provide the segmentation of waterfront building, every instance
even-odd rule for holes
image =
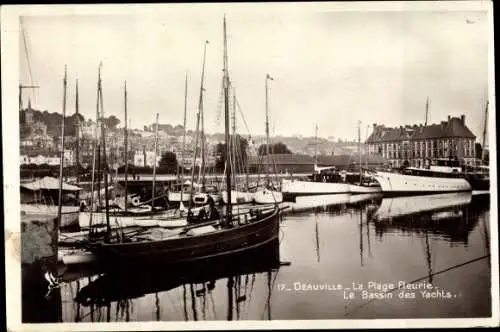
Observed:
[[[366,141],[369,155],[379,155],[388,160],[392,167],[401,167],[405,166],[420,167],[425,165],[426,160],[433,158],[456,158],[468,164],[473,162],[475,155],[475,136],[466,125],[464,114],[460,118],[448,116],[447,120],[437,124],[426,125],[418,124],[395,127],[387,127],[383,125],[373,124],[373,131]]]
[[[147,167],[145,166],[153,167],[153,166],[155,162],[155,155],[154,151],[148,151],[142,150],[144,151],[137,151],[134,156],[134,165],[140,167]],[[157,155],[156,158],[156,166],[158,166],[161,159],[161,155]]]
[[[23,165],[35,164],[36,165],[44,165],[55,166],[60,164],[60,155],[57,153],[47,153],[40,150],[32,150],[20,154],[20,164]],[[75,164],[75,160],[74,151],[66,149],[64,151],[64,166],[71,166]]]

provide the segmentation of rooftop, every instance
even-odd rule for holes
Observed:
[[[416,124],[397,127],[392,128],[374,124],[374,130],[367,140],[366,143],[385,142],[404,140],[414,140],[435,139],[452,137],[475,138],[475,135],[469,130],[465,124],[465,117],[463,114],[460,118],[448,116],[448,121],[443,121],[439,124],[433,124],[425,126],[421,124],[417,125]]]

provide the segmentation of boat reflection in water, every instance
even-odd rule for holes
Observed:
[[[381,194],[377,193],[369,193],[367,194],[361,194],[357,195],[345,194],[320,195],[308,196],[297,196],[295,202],[289,202],[285,203],[289,206],[288,212],[294,213],[303,212],[327,212],[334,213],[336,212],[341,213],[350,206],[355,206],[362,203],[372,202],[381,199]]]
[[[489,208],[489,200],[482,197],[473,196],[470,192],[464,192],[460,193],[454,193],[420,196],[389,198],[384,198],[377,210],[368,213],[369,220],[374,223],[375,231],[378,236],[396,231],[427,234],[428,233],[439,236],[449,241],[454,242],[468,243],[468,237],[471,231],[477,224],[479,214],[483,212]]]
[[[253,300],[266,302],[261,305],[254,303],[253,309],[263,310],[262,319],[271,319],[271,297],[275,279],[280,266],[279,249],[279,240],[277,239],[266,246],[232,259],[223,259],[203,264],[175,266],[163,268],[160,262],[158,266],[129,266],[119,271],[99,276],[77,291],[74,301],[79,310],[69,309],[74,315],[74,321],[102,321],[131,320],[136,321],[155,320],[203,320],[208,319],[231,320],[246,319],[244,307],[252,300],[252,293],[254,286],[261,291],[266,288],[267,294],[258,294]],[[164,303],[168,317],[161,317],[161,302]],[[151,317],[151,302],[154,302],[154,317]],[[260,283],[265,283],[267,287],[255,286],[256,280]],[[173,312],[177,317],[171,318]],[[172,311],[172,305],[176,307]],[[146,311],[142,312],[141,307]]]

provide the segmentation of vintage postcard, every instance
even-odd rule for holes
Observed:
[[[358,328],[499,326],[499,301],[496,124],[492,1],[225,3],[1,6],[3,164],[6,266],[7,328],[14,331]]]

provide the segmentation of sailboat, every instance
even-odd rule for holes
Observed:
[[[269,171],[268,167],[265,167],[266,177],[266,183],[264,188],[261,188],[254,193],[254,202],[258,204],[280,203],[283,202],[283,196],[282,192],[277,190],[273,187],[272,182],[269,175]],[[269,112],[268,93],[269,81],[274,79],[267,73],[265,81],[265,95],[266,117],[266,159],[272,158],[272,155],[270,154],[269,119]]]
[[[280,213],[277,205],[267,210],[252,210],[246,215],[232,215],[231,194],[229,190],[227,210],[219,218],[187,227],[182,232],[173,234],[157,234],[149,236],[126,236],[120,235],[112,236],[109,222],[104,240],[94,237],[90,233],[90,239],[86,244],[87,248],[99,258],[106,268],[122,264],[157,262],[161,261],[163,265],[201,261],[205,262],[222,257],[236,257],[251,250],[255,250],[262,247],[278,238],[280,218]],[[229,75],[227,59],[226,20],[224,16],[223,30],[224,34],[224,93],[225,137],[226,143],[229,142],[229,102],[228,97],[229,83]],[[231,168],[226,159],[226,188],[232,188]],[[228,144],[226,144],[227,156],[230,152]]]
[[[126,166],[125,173],[125,184],[123,197],[117,197],[115,200],[116,205],[103,212],[105,208],[99,199],[102,193],[98,190],[97,195],[92,187],[90,200],[92,201],[89,211],[82,211],[79,213],[78,220],[80,227],[85,228],[93,224],[95,226],[99,224],[94,221],[99,219],[102,225],[107,213],[110,214],[115,223],[122,227],[135,226],[156,226],[159,220],[166,218],[171,218],[175,217],[174,211],[168,211],[160,207],[156,207],[154,203],[159,198],[155,195],[156,188],[155,184],[156,166],[154,162],[153,172],[152,193],[150,201],[136,203],[133,195],[129,195],[127,186],[128,182],[128,158],[125,157]],[[124,91],[125,123],[127,122],[127,89],[125,82]],[[127,155],[128,145],[128,133],[126,125],[125,127],[124,137],[125,143],[125,152]],[[155,161],[157,152],[157,143],[158,113],[156,119],[155,144]],[[104,193],[109,189],[113,188],[113,186],[105,186]],[[97,149],[97,158],[100,158],[100,149]],[[110,204],[106,194],[106,204]],[[130,204],[138,206],[129,207]],[[99,110],[97,110],[97,116],[99,116]],[[99,83],[101,79],[99,73]],[[104,136],[100,139],[104,141]],[[99,203],[95,204],[96,199]]]

